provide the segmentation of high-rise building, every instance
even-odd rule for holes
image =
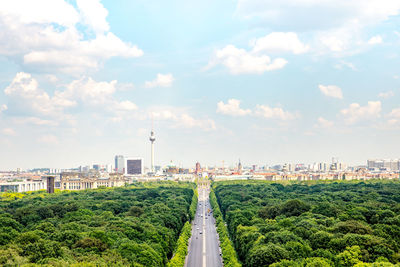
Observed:
[[[290,163],[288,165],[288,170],[289,172],[293,172],[294,170],[294,165]]]
[[[125,171],[125,167],[124,162],[125,164],[124,157],[125,156],[120,155],[116,155],[115,158],[115,172],[120,173],[124,173]]]
[[[156,139],[155,140],[155,135],[153,130],[152,128],[151,134],[149,139],[151,142],[151,170],[150,168],[151,173],[154,173],[155,172],[154,167],[154,143]]]
[[[144,171],[143,160],[140,158],[125,158],[125,174],[128,175],[142,175]]]
[[[327,163],[319,163],[318,166],[318,171],[326,172],[328,168],[327,165]]]

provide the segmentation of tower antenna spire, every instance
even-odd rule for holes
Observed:
[[[154,131],[154,117],[152,112],[151,115],[151,131]]]
[[[151,143],[151,173],[153,174],[155,173],[154,162],[154,143],[156,139],[155,138],[154,129],[154,125],[153,114],[151,114],[152,125],[151,130],[150,137],[149,139]]]

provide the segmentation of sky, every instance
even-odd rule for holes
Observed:
[[[196,161],[208,166],[234,165],[240,159],[243,165],[259,164],[329,162],[333,156],[350,165],[365,164],[368,158],[400,158],[400,1],[394,0],[222,0],[218,1],[72,0],[14,0],[0,2],[0,170],[8,170],[40,167],[67,168],[93,164],[112,164],[115,155],[142,157],[147,167],[150,160],[150,144],[149,137],[153,121],[155,136],[155,165],[165,165],[171,161],[180,166],[193,167]]]

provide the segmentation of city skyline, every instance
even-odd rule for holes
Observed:
[[[399,158],[400,102],[400,72],[398,68],[400,39],[398,31],[400,4],[392,1],[315,1],[284,1],[279,4],[269,0],[262,4],[256,0],[183,2],[101,1],[46,1],[29,1],[17,0],[0,2],[0,147],[0,170],[26,169],[38,167],[64,168],[78,166],[85,162],[92,164],[113,162],[114,155],[131,155],[143,158],[145,166],[150,166],[151,153],[149,139],[152,117],[157,135],[155,166],[171,161],[184,166],[193,166],[197,160],[205,165],[233,164],[239,159],[256,164],[295,162],[329,162],[333,156],[350,165],[365,165],[369,158]]]

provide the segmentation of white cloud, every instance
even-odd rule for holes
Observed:
[[[215,130],[216,126],[214,121],[210,119],[197,119],[186,113],[184,109],[180,108],[168,107],[158,107],[153,109],[149,112],[150,116],[156,120],[161,120],[168,121],[172,122],[172,127],[187,128],[199,128],[205,130]]]
[[[389,113],[384,117],[386,117],[388,118],[387,122],[389,126],[395,126],[395,127],[400,125],[400,108],[395,108]]]
[[[85,77],[78,80],[75,80],[68,84],[65,91],[56,91],[54,95],[60,99],[74,101],[80,101],[87,104],[92,105],[97,105],[104,104],[109,101],[116,90],[116,86],[117,82],[116,80],[109,82],[97,82],[90,78]]]
[[[179,121],[179,125],[180,123],[182,126],[190,128],[197,127],[201,128],[205,130],[215,130],[216,128],[215,122],[214,121],[210,119],[206,119],[202,120],[196,119],[191,116],[187,114],[181,114]]]
[[[274,32],[269,34],[264,37],[256,39],[254,42],[253,52],[257,53],[260,52],[289,52],[295,54],[301,54],[307,52],[310,47],[302,43],[298,38],[297,34],[293,32]]]
[[[381,36],[377,35],[378,36],[374,36],[368,40],[368,44],[373,45],[377,44],[381,44],[383,41]]]
[[[63,99],[60,99],[56,96],[52,98],[43,90],[39,86],[38,82],[28,73],[21,72],[16,74],[16,75],[11,83],[4,91],[10,102],[8,106],[8,112],[23,115],[31,114],[38,115],[45,115],[57,116],[66,107],[75,106],[75,102]]]
[[[146,81],[145,83],[145,87],[149,88],[156,87],[171,87],[172,83],[173,83],[174,79],[173,75],[169,73],[170,74],[162,74],[158,73],[157,76],[155,80],[151,81]]]
[[[386,99],[394,96],[394,92],[392,91],[386,91],[388,92],[383,92],[379,93],[378,97]]]
[[[317,120],[317,124],[314,126],[317,128],[332,128],[334,124],[332,121],[327,120],[322,117],[319,117]]]
[[[129,101],[123,101],[119,102],[116,102],[115,105],[115,109],[123,111],[133,111],[138,109],[138,107],[133,102]]]
[[[339,29],[335,29],[327,31],[319,32],[315,34],[316,44],[318,47],[315,49],[325,53],[327,49],[329,53],[332,52],[337,54],[342,53],[346,50],[350,49],[355,40],[353,40],[358,38],[357,33],[358,32],[351,28],[341,28]]]
[[[391,16],[399,15],[400,5],[400,1],[390,0],[358,0],[354,1],[342,0],[283,0],[279,1],[269,0],[239,0],[237,6],[236,14],[245,19],[251,19],[255,18],[272,28],[287,30],[318,30],[329,29],[347,26],[354,24],[362,26],[372,25],[388,19]]]
[[[52,97],[40,87],[36,79],[31,76],[31,74],[21,72],[16,74],[12,82],[4,91],[9,102],[6,114],[13,117],[18,117],[17,123],[30,123],[36,125],[44,125],[53,126],[58,125],[62,122],[71,125],[75,124],[75,119],[69,112],[73,107],[75,111],[81,111],[87,109],[96,113],[102,113],[108,116],[112,116],[123,117],[138,109],[135,103],[128,100],[121,100],[115,99],[114,94],[116,91],[117,80],[109,82],[102,81],[98,82],[90,78],[83,77],[64,86],[64,90],[56,90]]]
[[[2,128],[2,133],[5,135],[10,136],[14,136],[16,135],[15,131],[11,128],[4,128],[3,130]]]
[[[340,60],[339,63],[338,63],[333,66],[337,69],[343,69],[343,67],[347,67],[352,70],[357,71],[357,68],[353,63],[342,60]]]
[[[369,48],[368,41],[364,40],[366,29],[379,24],[399,14],[400,8],[400,1],[392,0],[357,0],[353,1],[343,0],[283,0],[279,1],[269,0],[239,0],[236,9],[236,14],[238,17],[251,22],[258,27],[264,27],[267,29],[273,29],[278,31],[303,32],[313,41],[311,50],[319,54],[329,54],[335,56],[340,56],[358,53]],[[381,37],[377,36],[370,41],[373,43],[381,42]]]
[[[283,110],[281,107],[271,107],[267,105],[256,105],[255,110],[247,109],[240,109],[240,101],[236,99],[229,99],[226,105],[223,101],[217,102],[217,113],[233,116],[239,116],[252,115],[269,119],[275,119],[285,121],[294,119],[298,117],[298,114]]]
[[[237,74],[250,73],[261,74],[265,72],[280,69],[284,67],[288,63],[286,59],[282,58],[276,58],[272,60],[266,53],[286,53],[301,54],[306,52],[309,50],[309,46],[300,41],[296,33],[292,32],[273,32],[263,37],[251,40],[249,45],[253,48],[249,50],[237,48],[233,45],[228,45],[221,49],[215,51],[213,59],[209,63],[206,69],[214,66],[218,64],[221,64],[228,68],[232,74]]]
[[[55,84],[56,83],[59,81],[58,79],[55,75],[51,74],[46,74],[45,77],[48,81]]]
[[[5,56],[26,68],[49,73],[63,72],[76,75],[100,68],[104,61],[112,57],[137,57],[142,55],[143,51],[132,45],[121,40],[110,31],[106,19],[107,11],[98,0],[90,0],[78,1],[79,11],[63,0],[40,0],[36,1],[24,0],[17,0],[13,1],[0,1],[0,54]]]
[[[271,107],[267,105],[257,105],[254,114],[268,119],[276,119],[283,120],[283,121],[295,119],[298,115],[294,113],[292,113],[288,111],[284,111],[282,108],[278,107]]]
[[[217,113],[234,116],[242,116],[246,115],[251,114],[251,110],[249,109],[241,109],[240,106],[240,100],[234,99],[229,99],[227,103],[226,104],[222,101],[218,102],[217,105]]]
[[[354,103],[350,104],[348,108],[344,109],[341,110],[341,113],[344,117],[346,123],[349,124],[353,124],[359,121],[365,120],[369,120],[374,119],[380,116],[381,108],[381,102],[379,101],[368,101],[368,104],[365,106],[360,106],[360,104],[356,103]]]
[[[77,80],[73,80],[70,84],[66,85],[66,90],[62,91],[55,91],[55,97],[59,102],[68,101],[77,103],[82,107],[86,107],[98,112],[107,113],[110,115],[118,117],[123,117],[130,114],[129,113],[138,109],[136,104],[128,100],[124,100],[120,101],[114,98],[114,94],[117,90],[118,81],[114,80],[110,82],[102,81],[98,82],[89,77],[90,78],[84,78]]]
[[[59,144],[59,140],[58,139],[55,135],[49,134],[45,135],[43,135],[38,138],[37,140],[38,142],[50,145],[55,145]]]
[[[117,88],[118,91],[127,91],[131,90],[135,88],[135,85],[132,83],[118,83]]]
[[[38,0],[34,1],[24,0],[14,0],[12,1],[1,1],[0,6],[0,12],[2,16],[14,17],[14,19],[24,24],[39,23],[45,24],[46,23],[56,23],[63,26],[71,26],[75,24],[79,21],[79,16],[77,12],[72,5],[62,0]]]
[[[286,60],[282,58],[278,58],[271,60],[269,56],[265,55],[257,55],[244,49],[239,49],[232,45],[228,45],[222,49],[216,51],[214,59],[209,63],[209,67],[219,64],[226,66],[232,74],[236,74],[251,73],[261,74],[267,71],[277,70],[283,68],[287,64]]]
[[[56,126],[60,124],[58,122],[53,120],[43,119],[36,117],[17,117],[13,120],[18,124],[31,124],[39,126]]]
[[[109,25],[106,19],[108,12],[100,2],[99,0],[77,0],[77,5],[81,14],[82,19],[85,24],[89,26],[97,33],[103,33],[109,30]]]
[[[388,115],[390,117],[400,119],[400,108],[395,108],[397,109],[393,109]]]
[[[343,96],[341,88],[337,86],[333,85],[320,85],[318,86],[321,92],[325,95],[329,97],[341,99],[343,99]]]

